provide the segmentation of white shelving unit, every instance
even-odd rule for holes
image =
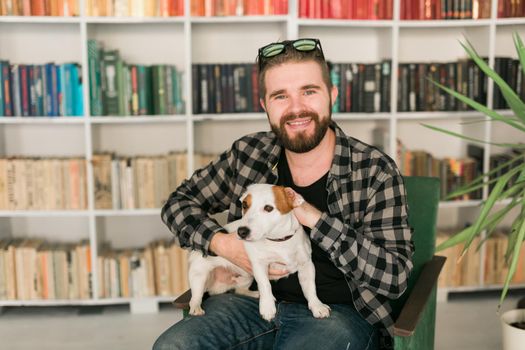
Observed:
[[[493,3],[491,19],[478,20],[422,21],[399,21],[400,0],[394,0],[394,19],[385,21],[298,19],[298,0],[289,0],[289,15],[244,17],[196,18],[189,15],[190,0],[186,0],[185,16],[173,18],[100,18],[83,16],[71,18],[31,17],[0,17],[0,57],[16,63],[79,62],[83,65],[85,117],[55,118],[0,118],[0,155],[82,155],[88,160],[88,209],[81,211],[0,211],[0,234],[32,236],[36,233],[47,237],[75,241],[88,237],[91,247],[92,261],[96,261],[98,244],[106,240],[118,247],[140,246],[156,238],[169,237],[169,232],[160,221],[160,209],[112,210],[94,210],[93,173],[90,161],[95,152],[112,151],[122,154],[157,154],[175,150],[187,150],[189,175],[194,168],[193,155],[195,151],[218,153],[231,145],[233,140],[249,132],[268,129],[266,117],[263,113],[244,114],[192,115],[191,64],[254,62],[258,48],[272,41],[302,37],[320,37],[327,58],[335,62],[377,62],[385,58],[392,59],[392,73],[396,72],[399,63],[410,62],[450,61],[466,56],[458,42],[465,35],[492,65],[496,55],[515,56],[511,36],[513,30],[525,35],[525,18],[496,19],[497,0]],[[103,41],[108,48],[119,49],[125,62],[141,64],[172,63],[185,72],[184,88],[186,99],[185,115],[126,117],[89,117],[88,65],[87,40],[93,38]],[[424,149],[439,157],[460,157],[465,155],[465,143],[423,128],[419,122],[427,122],[489,140],[519,136],[490,123],[460,125],[461,121],[484,119],[478,112],[397,112],[397,78],[391,80],[391,109],[389,113],[369,114],[334,114],[334,118],[347,133],[366,142],[371,142],[371,130],[377,126],[384,127],[390,134],[389,155],[396,155],[396,139],[400,138],[410,149]],[[130,303],[133,311],[155,310],[158,302],[171,301],[173,297],[104,299],[98,298],[98,272],[94,263],[92,279],[94,294],[90,300],[60,300],[0,301],[0,306],[35,305],[97,305]],[[440,203],[440,224],[464,222],[474,218],[480,201]],[[486,144],[484,169],[488,170],[489,155],[498,151]],[[481,290],[486,288],[481,284],[473,287],[450,288],[445,291]],[[494,87],[489,81],[489,98]]]

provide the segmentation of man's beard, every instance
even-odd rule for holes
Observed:
[[[305,153],[310,151],[318,145],[324,137],[330,124],[331,118],[331,111],[327,118],[320,119],[318,114],[312,111],[304,111],[297,114],[286,114],[281,120],[279,126],[270,123],[271,128],[286,150],[287,149],[295,153]],[[286,123],[295,119],[302,118],[311,118],[311,121],[315,124],[314,129],[314,135],[306,135],[306,132],[295,133],[294,137],[290,138],[286,130]]]

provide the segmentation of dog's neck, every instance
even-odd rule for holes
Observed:
[[[266,238],[269,240],[275,242],[281,242],[286,241],[293,237],[294,234],[293,234],[286,236],[282,238],[273,239],[271,238]]]
[[[268,238],[266,239],[275,242],[283,242],[288,240],[292,238],[298,231],[301,226],[298,221],[294,216],[291,221],[291,227],[289,231],[287,232],[293,232],[290,234],[280,238]]]

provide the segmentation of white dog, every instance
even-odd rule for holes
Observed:
[[[298,272],[298,278],[303,292],[314,317],[319,318],[329,317],[330,308],[319,300],[316,293],[314,264],[311,259],[311,244],[309,239],[292,211],[293,205],[285,192],[284,187],[264,184],[255,184],[249,186],[241,198],[243,210],[243,217],[239,220],[230,223],[224,227],[229,232],[237,232],[238,237],[244,241],[244,245],[252,265],[253,277],[242,269],[223,258],[209,256],[203,257],[201,253],[194,251],[190,254],[189,263],[189,282],[191,290],[190,315],[203,315],[204,311],[201,307],[202,298],[205,290],[212,294],[220,294],[232,289],[237,293],[255,297],[259,294],[259,310],[262,317],[268,321],[274,318],[276,313],[275,299],[272,292],[268,276],[268,268],[271,263],[277,263],[285,265],[284,269],[291,273]],[[224,267],[239,275],[235,280],[235,285],[218,282],[213,279],[213,270],[218,267]],[[257,282],[259,293],[248,290],[254,278]]]

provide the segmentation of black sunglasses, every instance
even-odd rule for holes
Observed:
[[[264,64],[266,60],[276,56],[284,52],[287,47],[293,47],[296,51],[307,52],[313,51],[317,49],[320,54],[322,59],[324,60],[324,56],[321,45],[319,39],[307,38],[302,38],[300,39],[292,40],[288,40],[280,42],[274,43],[269,44],[263,47],[258,50],[258,58],[259,70],[261,71]]]

